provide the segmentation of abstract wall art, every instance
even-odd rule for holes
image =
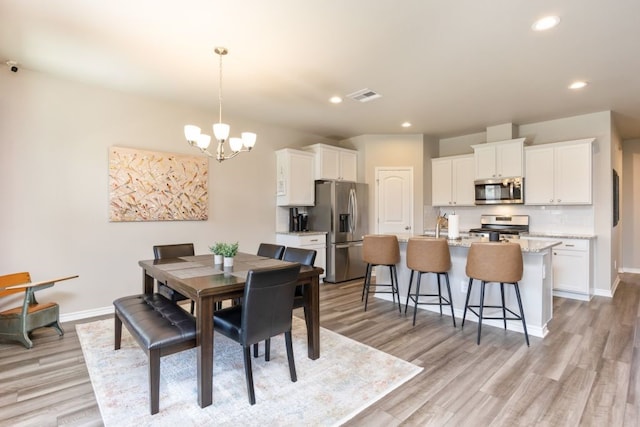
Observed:
[[[208,220],[208,158],[119,147],[110,147],[109,152],[109,222],[152,221]]]

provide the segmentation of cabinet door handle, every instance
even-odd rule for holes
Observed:
[[[311,242],[317,242],[320,240],[316,239],[310,239]]]
[[[573,247],[576,245],[572,244],[565,244],[566,247]]]

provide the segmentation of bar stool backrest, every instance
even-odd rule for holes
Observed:
[[[431,238],[415,237],[408,240],[406,260],[407,267],[412,270],[422,272],[442,273],[447,272],[452,268],[449,246],[446,239],[442,238],[435,239]]]
[[[372,265],[392,265],[397,264],[400,260],[400,256],[398,238],[394,235],[365,235],[363,239],[363,261]]]
[[[466,276],[487,282],[515,283],[521,280],[523,273],[523,260],[521,247],[518,243],[508,242],[479,242],[472,243],[468,253],[466,267]]]

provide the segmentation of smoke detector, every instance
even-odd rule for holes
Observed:
[[[366,102],[382,97],[379,93],[369,89],[363,89],[347,95],[347,97],[360,102]]]

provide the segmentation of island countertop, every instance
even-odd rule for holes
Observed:
[[[509,240],[510,241],[511,242],[519,243],[523,252],[536,253],[562,244],[561,241],[552,239],[546,240],[513,239]],[[469,248],[473,242],[489,242],[488,238],[482,237],[462,237],[461,239],[453,240],[447,240],[450,247],[462,247]],[[397,234],[398,240],[400,243],[404,243],[408,242],[408,239],[414,237],[420,237],[429,238],[428,236],[407,234]]]

